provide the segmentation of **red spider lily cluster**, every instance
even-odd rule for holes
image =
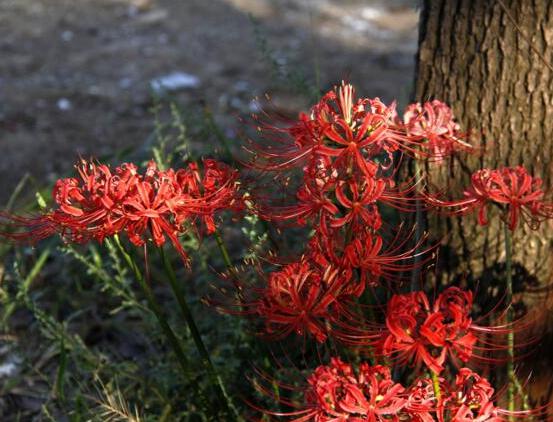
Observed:
[[[268,172],[282,173],[286,169],[301,169],[301,184],[290,196],[295,201],[289,205],[277,204],[266,197],[256,197],[261,217],[271,222],[282,222],[302,226],[312,224],[315,232],[300,262],[294,268],[298,273],[285,282],[283,275],[290,274],[289,267],[265,277],[268,287],[255,290],[258,295],[244,306],[251,308],[267,322],[268,333],[274,333],[275,320],[279,327],[278,333],[311,333],[319,342],[327,338],[330,322],[340,321],[347,309],[343,304],[361,296],[368,285],[376,285],[381,278],[393,279],[393,273],[405,273],[414,267],[410,262],[418,246],[405,249],[408,241],[391,242],[387,246],[380,232],[383,226],[380,206],[389,206],[403,211],[415,209],[417,183],[413,179],[399,185],[395,180],[395,153],[401,150],[410,152],[426,150],[426,142],[417,135],[409,135],[408,125],[415,125],[414,118],[407,125],[398,119],[394,104],[387,106],[378,99],[356,99],[352,85],[344,84],[339,88],[331,91],[307,114],[301,114],[298,122],[287,129],[267,128],[273,142],[255,147],[251,167]],[[420,115],[417,125],[427,117]],[[429,125],[443,124],[436,120]],[[277,288],[273,280],[279,280]]]
[[[150,242],[160,247],[168,240],[186,263],[188,257],[178,238],[187,231],[214,233],[219,211],[251,211],[272,224],[310,228],[309,238],[298,259],[272,258],[255,263],[258,277],[253,285],[242,279],[237,268],[227,272],[234,284],[232,312],[256,319],[262,335],[277,341],[293,335],[315,340],[315,347],[334,348],[329,364],[318,366],[306,380],[300,403],[270,394],[293,411],[265,412],[269,416],[284,416],[298,422],[381,421],[495,422],[542,415],[542,410],[517,412],[500,409],[490,382],[465,365],[504,362],[512,358],[513,346],[506,338],[530,324],[525,318],[492,326],[477,321],[494,319],[489,315],[473,316],[473,292],[454,287],[433,287],[434,298],[411,284],[408,293],[404,283],[431,261],[435,247],[426,245],[426,235],[417,234],[417,228],[393,227],[385,217],[387,212],[399,214],[432,209],[450,215],[464,215],[476,210],[480,224],[487,224],[489,205],[496,205],[509,229],[514,230],[522,220],[533,228],[553,216],[553,203],[547,202],[541,179],[531,176],[523,167],[477,170],[461,201],[427,191],[423,178],[400,179],[399,165],[406,159],[423,159],[439,165],[447,156],[474,151],[447,105],[439,101],[411,104],[400,117],[394,103],[387,105],[377,98],[356,98],[352,85],[343,82],[290,125],[279,127],[259,122],[264,137],[250,147],[249,167],[271,175],[286,189],[284,196],[265,185],[262,190],[248,185],[249,194],[242,193],[238,171],[210,158],[178,170],[160,170],[151,162],[142,174],[134,164],[126,163],[112,169],[105,165],[82,161],[77,167],[79,177],[58,180],[52,195],[58,207],[37,216],[0,215],[10,229],[0,233],[11,239],[37,241],[57,233],[70,242],[98,241],[122,233],[137,247]],[[348,348],[357,359],[369,357],[371,361],[354,366],[339,359],[336,346]],[[403,386],[396,375],[407,368],[410,372]],[[507,313],[491,311],[500,321]]]
[[[472,305],[472,298],[470,293],[460,291],[456,288],[451,288],[439,295],[433,307],[430,307],[428,299],[424,292],[415,292],[403,295],[394,295],[388,303],[386,315],[386,326],[388,331],[382,346],[384,355],[398,356],[400,362],[407,362],[412,361],[418,365],[422,363],[434,372],[439,374],[444,369],[443,365],[448,355],[454,356],[465,362],[470,358],[477,338],[471,331],[472,322],[470,316]]]
[[[297,188],[288,193],[289,202],[283,205],[282,192],[274,200],[265,192],[256,198],[260,216],[268,221],[312,228],[312,235],[300,259],[294,263],[287,263],[264,275],[261,269],[261,287],[251,288],[252,298],[241,302],[246,314],[261,317],[264,334],[278,340],[290,334],[309,335],[322,344],[330,338],[374,359],[381,359],[384,365],[361,364],[357,371],[334,356],[328,366],[319,366],[308,379],[303,406],[287,415],[297,421],[403,421],[498,421],[534,414],[503,411],[494,404],[494,390],[488,381],[464,366],[470,363],[499,363],[507,361],[508,335],[529,326],[523,319],[491,326],[477,323],[473,318],[473,293],[454,287],[447,288],[432,300],[422,291],[392,294],[385,309],[384,322],[363,316],[363,311],[374,306],[362,301],[368,290],[383,287],[394,292],[402,288],[405,275],[425,266],[432,257],[432,247],[424,246],[424,238],[412,239],[408,231],[391,227],[384,221],[382,211],[386,207],[402,212],[413,212],[418,207],[460,216],[477,209],[482,225],[486,222],[486,207],[492,203],[502,206],[510,230],[514,230],[521,218],[533,227],[543,220],[553,217],[552,206],[545,201],[540,179],[531,177],[523,167],[476,171],[462,201],[452,201],[428,192],[422,180],[399,181],[397,170],[404,156],[440,164],[448,156],[463,152],[475,152],[457,123],[450,108],[438,101],[409,105],[401,119],[394,104],[386,105],[378,99],[356,99],[353,86],[343,84],[327,93],[308,113],[300,114],[298,121],[284,127],[259,124],[264,137],[248,149],[252,156],[250,167],[284,180],[287,189],[294,189],[293,172],[299,172]],[[406,388],[392,380],[390,367],[415,367],[411,386]],[[292,407],[298,407],[296,402],[286,402]],[[435,379],[425,376],[430,371]],[[499,321],[505,314],[495,315]]]
[[[295,422],[315,421],[320,422],[336,422],[340,421],[357,422],[367,421],[380,422],[390,421],[447,422],[499,422],[506,421],[512,416],[527,418],[536,416],[537,412],[520,412],[510,413],[494,405],[495,392],[489,381],[468,368],[461,368],[451,383],[442,378],[431,379],[423,376],[415,379],[407,388],[393,380],[388,366],[360,363],[357,371],[350,365],[337,358],[332,358],[329,364],[317,367],[307,379],[302,391],[303,397],[303,405],[295,405],[291,402],[280,400],[297,409],[287,413],[278,413]],[[440,393],[436,395],[435,382],[440,385]]]
[[[14,228],[23,230],[3,234],[9,238],[19,241],[37,241],[58,234],[68,241],[76,243],[85,243],[93,239],[101,242],[106,238],[123,232],[134,245],[142,247],[149,238],[157,246],[161,246],[168,240],[186,262],[187,255],[177,237],[192,227],[199,231],[203,225],[209,234],[216,229],[215,214],[226,209],[239,210],[244,206],[239,194],[238,172],[224,164],[211,159],[204,159],[202,169],[195,163],[189,164],[187,168],[176,170],[159,170],[153,161],[149,163],[144,174],[140,174],[136,165],[127,162],[111,170],[107,165],[82,160],[76,167],[79,177],[57,180],[52,195],[57,205],[56,209],[36,216],[26,217],[6,214],[2,215]]]
[[[529,326],[529,322],[519,319],[506,325],[488,326],[479,325],[471,317],[473,306],[473,292],[462,290],[456,287],[449,287],[437,296],[432,306],[425,292],[421,291],[392,296],[387,305],[384,334],[384,340],[378,345],[383,355],[403,365],[411,363],[418,367],[422,365],[438,375],[443,372],[445,363],[452,362],[458,367],[467,362],[501,362],[500,354],[507,349],[506,337],[508,333],[518,332]],[[489,358],[481,353],[487,350],[493,351],[493,358]]]
[[[431,157],[437,161],[461,149],[469,149],[449,108],[439,101],[409,105],[402,120],[398,117],[395,104],[386,105],[378,99],[356,99],[353,87],[345,83],[329,92],[307,113],[300,114],[299,121],[286,128],[263,126],[267,134],[264,141],[252,146],[253,157],[250,167],[281,176],[294,168],[301,171],[301,181],[296,190],[290,193],[291,203],[286,205],[265,195],[256,197],[261,217],[272,222],[313,227],[314,233],[297,268],[308,268],[309,277],[296,276],[275,289],[273,281],[290,272],[280,270],[265,277],[267,288],[255,289],[256,297],[241,304],[266,320],[267,334],[302,333],[310,333],[319,341],[325,341],[333,325],[344,326],[343,319],[352,319],[348,304],[361,296],[368,287],[379,286],[382,282],[399,284],[407,273],[431,260],[430,247],[422,248],[423,238],[412,242],[405,230],[396,230],[395,235],[383,222],[381,208],[387,207],[402,211],[415,211],[417,201],[424,201],[429,196],[421,193],[422,183],[413,179],[398,184],[397,170],[403,155]],[[332,282],[323,283],[313,280],[324,280],[323,274],[333,274]],[[276,320],[280,330],[274,330]],[[267,305],[276,302],[279,306]]]

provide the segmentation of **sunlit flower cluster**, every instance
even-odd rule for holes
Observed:
[[[52,195],[57,207],[53,210],[36,216],[26,217],[6,214],[2,216],[13,226],[24,230],[5,234],[10,238],[21,241],[37,241],[57,233],[69,242],[85,243],[92,239],[100,241],[123,232],[134,245],[141,246],[149,239],[157,246],[163,245],[168,239],[185,261],[188,257],[177,237],[194,226],[197,231],[203,225],[208,233],[215,231],[214,216],[220,211],[227,209],[240,210],[242,206],[238,188],[237,171],[213,159],[205,159],[203,163],[203,170],[194,162],[186,168],[177,170],[159,170],[153,162],[149,163],[144,173],[140,174],[136,165],[127,162],[111,170],[107,165],[82,160],[76,167],[79,177],[61,179],[56,182]]]

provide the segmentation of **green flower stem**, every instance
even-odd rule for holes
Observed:
[[[431,376],[433,385],[434,393],[435,396],[438,402],[438,405],[441,400],[441,392],[438,375],[433,371],[431,371]]]
[[[232,262],[231,261],[230,256],[226,247],[223,239],[218,231],[215,231],[214,234],[215,239],[218,247],[220,251],[221,255],[228,270],[232,272],[233,270]]]
[[[175,272],[162,247],[159,250],[165,271],[169,279],[170,285],[179,305],[182,314],[189,328],[196,347],[200,355],[204,367],[208,373],[210,379],[218,394],[220,399],[227,411],[231,412],[235,420],[239,421],[242,420],[232,402],[232,401],[225,388],[222,379],[216,370],[211,360],[209,353],[206,348],[191,312],[186,302],[184,292],[178,282]]]
[[[143,276],[133,258],[126,251],[117,236],[115,236],[115,242],[128,265],[134,273],[135,277],[143,290],[150,309],[156,317],[167,339],[171,345],[184,372],[187,376],[190,374],[188,362],[179,341],[173,331],[170,327],[163,313],[159,304],[156,300],[154,295],[150,287],[146,282]]]
[[[522,397],[523,406],[523,410],[526,411],[532,410],[531,409],[528,398],[528,394],[525,393],[523,385],[522,385],[519,380],[515,375],[514,379],[514,383],[516,387],[516,389],[520,397]],[[533,416],[532,418],[531,416],[530,420],[534,420]]]
[[[157,301],[150,287],[147,283],[134,260],[125,249],[117,235],[115,235],[114,239],[117,246],[124,258],[127,264],[133,272],[144,293],[150,309],[154,314],[157,319],[158,323],[175,354],[185,377],[194,387],[196,391],[200,392],[200,397],[206,406],[208,403],[199,386],[192,376],[188,360],[177,337],[171,328],[167,320],[163,314],[161,307]]]
[[[506,316],[508,325],[512,323],[514,315],[512,306],[513,292],[512,267],[512,239],[511,232],[507,224],[504,224],[504,229],[506,264],[506,302],[509,307]],[[507,391],[508,409],[510,412],[514,412],[515,408],[515,391],[516,387],[515,383],[514,360],[514,332],[510,330],[507,336],[508,358],[507,365],[508,387]],[[510,415],[508,420],[514,420],[514,416]]]

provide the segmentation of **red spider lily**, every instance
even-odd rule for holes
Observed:
[[[155,243],[159,246],[164,243],[164,234],[168,237],[178,252],[184,257],[185,254],[176,236],[186,231],[185,222],[193,223],[196,218],[204,223],[208,234],[213,233],[216,228],[214,217],[216,213],[225,210],[240,211],[243,207],[243,202],[239,195],[238,172],[224,164],[212,159],[203,159],[203,173],[197,163],[190,163],[186,169],[159,171],[154,164],[150,163],[142,181],[136,183],[136,193],[124,203],[129,223],[125,230],[130,240],[137,244],[143,243],[141,236],[145,227],[149,228]]]
[[[319,103],[312,111],[312,119],[318,123],[323,138],[315,151],[320,154],[335,158],[334,167],[348,173],[355,169],[369,177],[374,176],[374,163],[372,159],[384,151],[390,156],[397,148],[397,144],[388,126],[393,123],[395,115],[395,105],[387,107],[377,99],[362,99],[354,100],[354,88],[349,84],[343,83],[338,89],[327,93]]]
[[[406,138],[413,143],[417,143],[425,150],[424,155],[434,158],[436,161],[440,161],[454,152],[460,150],[469,151],[473,149],[471,145],[462,140],[467,136],[460,132],[460,127],[454,120],[452,110],[445,104],[437,100],[431,102],[426,102],[422,105],[419,103],[412,104],[407,107],[403,117],[403,126],[407,134]]]
[[[378,279],[383,279],[389,282],[394,281],[402,281],[401,275],[405,273],[424,266],[432,257],[431,251],[434,247],[421,247],[425,241],[424,235],[415,246],[407,247],[407,242],[412,238],[409,234],[404,238],[400,240],[399,236],[403,232],[399,229],[397,234],[389,243],[385,249],[383,249],[384,244],[382,236],[376,235],[372,235],[370,238],[362,235],[357,237],[350,243],[346,249],[346,257],[354,268],[359,268],[366,278],[368,283],[372,285],[376,285]],[[415,257],[424,257],[417,262],[413,262]]]
[[[425,240],[424,235],[415,246],[409,247],[408,243],[412,240],[413,232],[407,233],[400,228],[392,239],[386,242],[383,237],[375,233],[370,226],[360,226],[351,232],[351,239],[346,239],[343,230],[335,227],[321,233],[321,226],[319,226],[309,243],[308,252],[309,257],[323,267],[330,265],[350,271],[356,270],[359,276],[358,285],[351,293],[356,296],[362,295],[366,285],[376,286],[381,279],[390,282],[402,282],[402,274],[423,266],[432,258],[433,247],[422,247]],[[423,256],[424,258],[415,263],[413,258]]]
[[[329,193],[327,186],[320,186],[316,184],[307,182],[299,188],[296,194],[297,203],[289,206],[264,206],[260,207],[260,214],[265,220],[280,222],[291,222],[303,227],[308,221],[318,219],[319,227],[327,227],[329,217],[336,215],[339,211],[337,207],[332,200],[332,196]]]
[[[351,365],[342,362],[339,358],[332,358],[329,366],[319,366],[308,379],[308,387],[304,395],[307,408],[297,413],[302,415],[293,420],[297,422],[312,420],[317,422],[348,421],[356,422],[367,421],[377,422],[394,420],[399,421],[398,413],[404,408],[407,401],[402,395],[404,388],[392,380],[389,368],[380,365],[372,366],[362,362],[356,375]]]
[[[514,230],[521,219],[532,229],[536,229],[543,220],[553,218],[553,207],[551,203],[544,202],[544,192],[541,187],[543,182],[540,178],[531,176],[523,166],[501,168],[496,170],[484,169],[475,172],[471,178],[471,186],[464,191],[464,199],[455,201],[442,200],[436,196],[429,195],[426,199],[430,206],[444,208],[454,208],[449,214],[458,215],[464,215],[477,210],[479,224],[484,225],[488,224],[487,211],[488,205],[493,204],[498,205],[504,211],[504,218],[510,230]]]
[[[438,356],[433,356],[428,349],[430,345],[427,339],[419,335],[419,330],[430,310],[430,306],[428,300],[423,292],[414,292],[406,295],[394,295],[388,303],[386,318],[386,326],[389,332],[383,343],[383,354],[389,356],[398,356],[400,363],[406,363],[413,360],[415,365],[420,366],[423,362],[436,373],[441,372],[445,355],[442,351]]]
[[[522,419],[548,416],[547,407],[523,411],[508,411],[497,406],[494,402],[495,397],[494,390],[486,379],[468,368],[460,368],[453,381],[438,377],[435,382],[429,377],[415,378],[411,385],[405,387],[391,379],[391,371],[388,366],[360,363],[357,369],[337,357],[333,357],[328,365],[318,366],[307,379],[305,387],[277,381],[257,370],[260,379],[256,380],[256,387],[259,392],[276,400],[282,405],[289,407],[295,410],[275,412],[251,405],[268,416],[286,417],[292,422],[377,421],[450,422],[505,422],[512,419]],[[303,402],[299,403],[290,393],[303,393]],[[281,392],[275,394],[274,389],[276,385]]]
[[[344,217],[332,219],[330,223],[332,227],[340,227],[346,224],[358,225],[366,225],[378,231],[382,223],[380,216],[376,207],[376,201],[383,197],[387,185],[387,181],[383,179],[378,179],[368,178],[361,184],[353,182],[347,183],[343,182],[338,185],[335,192],[338,203],[346,210]],[[348,197],[346,193],[346,188],[352,194]]]
[[[363,155],[369,145],[380,144],[386,135],[387,127],[382,116],[367,114],[364,118],[359,128],[355,131],[347,124],[343,121],[339,120],[334,124],[328,126],[324,133],[325,138],[330,141],[317,147],[317,152],[323,155],[335,158],[334,165],[337,168],[346,171],[355,167],[368,177],[374,176],[373,164]],[[332,144],[327,145],[331,140]]]
[[[285,128],[263,124],[257,127],[264,133],[268,144],[254,143],[249,149],[253,156],[252,167],[268,171],[282,170],[300,166],[318,156],[332,157],[334,168],[345,174],[357,170],[368,176],[374,176],[375,163],[373,158],[385,151],[392,162],[391,155],[398,147],[397,137],[400,132],[395,122],[396,118],[395,105],[386,106],[378,99],[355,99],[354,88],[349,84],[344,83],[339,87],[335,88],[324,95],[318,103],[312,107],[309,113],[301,113],[298,122]]]
[[[184,200],[181,204],[177,203],[174,212],[177,223],[181,223],[191,216],[200,218],[203,222],[209,235],[217,229],[214,218],[216,213],[225,210],[231,210],[237,212],[244,210],[244,198],[239,195],[238,171],[221,162],[211,159],[203,159],[203,176],[197,163],[190,163],[187,169],[178,170],[175,175],[177,183],[181,186]]]
[[[165,172],[157,170],[154,163],[150,162],[143,178],[135,182],[133,192],[123,202],[122,210],[127,221],[124,230],[132,243],[138,246],[143,245],[148,238],[146,233],[151,234],[153,242],[157,246],[163,245],[167,237],[180,255],[185,259],[188,258],[177,237],[182,231],[181,226],[175,217],[175,211],[182,208],[183,199],[180,187],[176,181],[172,170]]]
[[[456,378],[454,387],[448,396],[444,399],[443,412],[449,414],[446,420],[451,420],[456,422],[475,421],[499,422],[504,420],[500,415],[500,409],[496,407],[493,401],[494,390],[489,382],[484,378],[467,368],[461,368]]]
[[[293,334],[312,337],[319,343],[325,342],[329,336],[336,340],[347,337],[340,329],[347,326],[343,321],[359,320],[360,316],[355,314],[357,308],[353,300],[359,296],[358,283],[353,281],[351,272],[331,265],[322,266],[306,253],[299,261],[280,265],[280,269],[267,273],[260,264],[253,267],[257,270],[259,285],[252,285],[237,270],[221,275],[231,283],[218,289],[220,295],[207,300],[221,312],[261,319],[263,325],[260,334],[268,340],[281,340]],[[368,341],[364,338],[364,345]]]
[[[443,398],[443,404],[440,409],[440,422],[450,421],[457,422],[504,422],[512,420],[550,420],[550,406],[549,404],[533,409],[521,411],[511,411],[498,407],[494,402],[495,396],[493,388],[488,380],[470,369],[466,368],[460,368],[452,387],[443,389],[449,394]]]
[[[438,296],[431,307],[425,292],[417,292],[393,296],[388,303],[386,315],[386,328],[388,332],[380,346],[384,355],[395,358],[401,363],[411,363],[417,366],[423,364],[436,373],[441,373],[448,357],[452,363],[471,360],[486,362],[500,361],[498,353],[507,349],[507,344],[489,341],[486,336],[505,336],[510,332],[514,332],[528,326],[522,319],[509,324],[493,327],[480,326],[472,320],[470,314],[472,307],[472,293],[451,286]],[[494,352],[493,360],[485,356],[486,352]]]
[[[132,164],[127,164],[119,167],[113,175],[109,167],[82,160],[76,167],[81,180],[74,178],[61,179],[56,182],[52,195],[58,206],[54,211],[33,217],[25,217],[10,215],[3,215],[11,225],[17,228],[23,228],[24,232],[4,233],[6,237],[19,241],[38,241],[58,233],[70,242],[84,243],[92,239],[100,241],[122,230],[126,223],[120,204],[129,194],[137,180],[136,167]]]
[[[406,391],[407,402],[405,407],[405,411],[410,417],[409,421],[418,422],[434,422],[437,408],[438,408],[438,402],[435,395],[432,379],[428,378],[422,378],[420,379],[416,379],[410,387]]]
[[[213,160],[204,160],[204,176],[200,177],[197,165],[193,164],[186,169],[159,171],[153,163],[149,164],[144,175],[138,174],[135,164],[125,163],[112,170],[107,166],[83,160],[77,167],[80,178],[59,179],[54,188],[53,196],[58,208],[34,217],[24,217],[5,214],[3,216],[12,227],[23,228],[24,232],[2,233],[6,237],[19,241],[37,241],[57,233],[70,242],[85,243],[92,239],[100,241],[121,232],[126,233],[132,244],[143,245],[148,239],[148,232],[156,245],[161,246],[167,237],[182,257],[186,260],[186,254],[176,237],[186,230],[184,223],[199,218],[205,222],[208,232],[214,231],[214,214],[224,209],[239,209],[241,201],[238,195],[237,172]]]
[[[344,275],[328,267],[325,272],[303,260],[299,262],[287,265],[281,270],[270,274],[267,281],[267,286],[261,292],[260,299],[253,304],[253,311],[264,319],[266,333],[269,337],[279,339],[287,336],[293,332],[299,335],[308,333],[314,336],[317,341],[324,342],[329,334],[329,324],[339,316],[341,306],[337,300],[343,287],[349,281],[343,279]]]
[[[508,411],[497,406],[494,401],[495,397],[494,390],[488,380],[468,368],[460,368],[452,384],[443,378],[438,378],[438,386],[440,390],[440,397],[438,398],[434,389],[433,381],[429,378],[420,378],[416,380],[404,391],[408,401],[403,411],[409,418],[404,420],[423,422],[504,422],[508,420],[532,418],[538,416],[542,416],[547,412],[545,408],[523,411]]]
[[[367,226],[374,230],[378,230],[382,224],[380,213],[377,205],[382,204],[404,211],[409,211],[413,208],[416,197],[413,193],[415,185],[408,182],[398,187],[394,186],[393,180],[389,178],[366,177],[359,181],[351,180],[338,182],[333,179],[327,181],[305,177],[303,185],[298,188],[295,205],[281,206],[270,204],[260,206],[260,214],[262,218],[272,221],[293,223],[303,226],[309,221],[317,221],[319,226],[325,231],[340,227],[348,227],[348,230],[355,230]]]
[[[272,171],[285,169],[302,163],[303,182],[294,194],[297,203],[290,205],[281,205],[277,202],[258,198],[260,216],[266,220],[304,225],[309,222],[319,225],[321,234],[325,234],[332,228],[345,227],[346,231],[355,231],[360,227],[368,225],[375,230],[379,229],[382,223],[377,204],[384,204],[403,211],[412,211],[417,199],[414,194],[416,186],[411,180],[397,187],[387,169],[393,164],[392,153],[396,151],[402,128],[396,124],[395,105],[388,107],[378,99],[355,99],[354,90],[351,85],[343,83],[340,87],[330,91],[312,108],[309,116],[302,115],[298,124],[288,129],[275,129],[274,133],[281,135],[287,130],[293,141],[281,143],[282,137],[276,136],[277,145],[261,146],[254,154],[264,162],[253,165],[259,169]],[[383,165],[378,156],[384,152],[389,156],[389,165]]]
[[[261,214],[266,219],[279,222],[293,220],[291,221],[301,226],[305,225],[309,220],[313,220],[318,216],[320,227],[327,227],[328,217],[336,215],[339,211],[334,202],[332,194],[335,188],[337,180],[337,173],[332,169],[330,160],[326,157],[318,157],[308,165],[304,167],[304,180],[302,185],[298,189],[296,193],[296,204],[289,206],[270,206],[263,208]]]
[[[375,230],[379,229],[382,223],[376,204],[384,204],[400,210],[407,211],[411,210],[413,202],[417,199],[413,194],[416,186],[409,181],[396,188],[393,180],[388,178],[374,178],[364,178],[359,181],[345,181],[338,184],[335,193],[338,204],[344,209],[344,216],[333,220],[330,225],[334,227],[339,227],[349,223],[364,223],[359,226],[367,225]]]

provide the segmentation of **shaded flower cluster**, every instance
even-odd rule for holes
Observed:
[[[440,377],[434,382],[431,378],[423,377],[415,378],[410,385],[406,387],[396,382],[392,378],[390,369],[386,366],[361,363],[356,371],[351,364],[343,362],[340,358],[333,357],[328,365],[318,366],[307,379],[306,385],[301,392],[303,399],[302,405],[286,400],[284,404],[295,407],[293,411],[276,413],[264,410],[267,415],[276,414],[287,417],[293,422],[347,422],[360,422],[364,421],[383,422],[387,421],[442,422],[499,422],[516,419],[530,419],[543,414],[543,409],[536,411],[511,412],[497,406],[495,392],[489,381],[468,368],[461,367],[451,383]],[[269,391],[260,388],[265,394]]]
[[[332,316],[340,312],[335,309],[340,303],[339,298],[341,289],[344,283],[337,271],[328,270],[324,273],[316,266],[310,264],[305,260],[284,266],[281,270],[270,273],[266,287],[261,293],[259,302],[254,303],[254,310],[265,320],[266,332],[271,337],[281,338],[293,332],[299,335],[309,333],[320,342],[325,341],[328,334],[327,322],[332,320]]]
[[[463,215],[476,212],[478,216],[479,225],[488,225],[488,210],[492,204],[500,207],[503,217],[510,230],[514,230],[521,221],[527,224],[531,229],[536,229],[542,221],[553,218],[553,203],[544,201],[545,194],[542,188],[542,180],[538,177],[532,177],[524,167],[519,166],[496,169],[484,169],[476,171],[471,177],[471,184],[464,192],[464,198],[459,200],[446,200],[437,195],[428,195],[427,201],[431,207],[445,209],[447,213],[454,215]]]
[[[383,355],[391,359],[396,359],[399,364],[404,365],[409,363],[418,367],[422,365],[437,374],[442,372],[446,363],[450,362],[457,366],[472,360],[487,363],[505,361],[506,357],[500,355],[508,349],[507,335],[528,328],[529,321],[521,319],[497,326],[486,326],[477,324],[472,318],[473,298],[472,292],[462,290],[456,287],[449,287],[435,298],[432,305],[425,293],[421,291],[392,296],[387,305],[384,340],[377,345]],[[491,352],[493,357],[485,356]]]
[[[361,364],[356,374],[351,365],[345,363],[338,358],[333,358],[328,366],[319,366],[308,379],[308,386],[305,392],[304,398],[306,405],[305,414],[297,420],[311,420],[323,422],[336,421],[375,421],[394,420],[402,409],[406,407],[408,401],[404,394],[405,388],[391,380],[391,374],[389,368],[380,365],[372,366],[366,363]]]
[[[177,237],[195,224],[197,230],[202,224],[209,234],[215,230],[214,214],[226,209],[238,210],[243,207],[239,194],[238,173],[224,164],[211,159],[204,159],[203,170],[195,163],[189,164],[187,168],[176,170],[159,170],[153,162],[149,163],[143,175],[133,163],[124,163],[112,170],[106,165],[83,160],[76,166],[79,177],[61,179],[56,182],[52,195],[57,206],[54,210],[30,217],[5,214],[1,216],[13,227],[24,230],[2,234],[14,240],[35,242],[58,233],[69,242],[84,243],[92,239],[102,242],[105,238],[124,232],[134,245],[142,246],[150,237],[155,245],[162,246],[168,239],[184,260],[188,257]]]

